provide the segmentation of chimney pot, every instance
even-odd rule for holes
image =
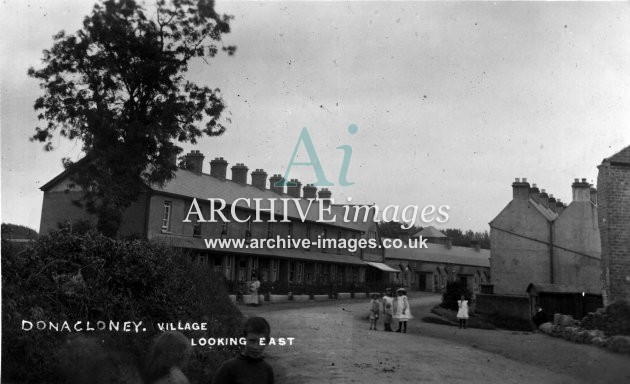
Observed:
[[[308,184],[303,187],[303,198],[308,199],[316,199],[317,197],[317,188],[312,184]]]
[[[203,165],[204,155],[197,150],[190,150],[192,151],[185,156],[186,162],[186,169],[197,173],[201,173]]]
[[[295,198],[300,198],[301,187],[301,183],[296,179],[291,179],[289,183],[287,183],[287,194]]]
[[[242,184],[247,184],[247,177],[248,167],[246,166],[242,163],[237,163],[236,165],[231,168],[232,172],[232,181]]]
[[[590,184],[586,182],[584,177],[580,183],[579,179],[572,184],[572,193],[573,201],[580,201],[587,202],[591,200],[590,191]]]
[[[513,199],[520,200],[525,200],[529,199],[529,185],[530,184],[525,181],[521,182],[516,181],[512,184],[513,192]],[[525,180],[527,179],[522,179]]]
[[[263,169],[256,169],[255,171],[251,173],[252,183],[253,186],[258,188],[262,190],[266,190],[267,174]]]
[[[284,185],[284,181],[283,177],[279,174],[275,174],[269,179],[270,183],[270,189],[275,192],[279,194],[284,194]],[[278,184],[280,185],[275,185]]]
[[[326,188],[322,188],[318,193],[318,200],[322,200],[322,204],[327,208],[330,204],[330,200],[332,196],[332,193]]]
[[[211,171],[210,173],[214,176],[221,179],[226,179],[226,177],[228,162],[223,159],[223,157],[218,157],[216,158],[210,162]]]

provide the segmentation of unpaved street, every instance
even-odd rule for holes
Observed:
[[[300,308],[297,304],[275,305],[243,309],[247,316],[259,315],[269,319],[273,337],[295,337],[294,346],[271,346],[267,348],[268,360],[275,368],[278,383],[434,383],[613,383],[630,382],[630,357],[609,353],[593,346],[576,345],[544,335],[470,329],[460,331],[454,327],[422,323],[419,318],[432,306],[439,302],[439,296],[432,295],[411,299],[414,318],[410,323],[407,334],[383,332],[381,323],[378,331],[370,331],[367,319],[367,302],[337,302],[304,306]]]

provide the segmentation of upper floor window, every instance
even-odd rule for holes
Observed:
[[[293,223],[291,222],[288,223],[288,227],[287,231],[289,236],[292,236],[293,234]]]
[[[268,222],[267,225],[267,238],[271,238],[273,234],[273,224],[272,222]]]
[[[371,239],[376,239],[376,232],[374,231],[369,231],[368,234],[368,238]]]
[[[163,208],[163,212],[162,225],[161,227],[163,231],[169,231],[170,229],[170,221],[172,206],[172,202],[170,201],[164,201]]]
[[[196,220],[193,226],[193,236],[198,237],[202,236],[201,235],[201,223],[200,223],[197,221]]]

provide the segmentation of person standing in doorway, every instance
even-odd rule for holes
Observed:
[[[254,296],[251,302],[252,305],[256,306],[260,305],[259,295],[259,291],[261,283],[258,279],[257,274],[253,273],[249,289],[250,291],[250,295]]]

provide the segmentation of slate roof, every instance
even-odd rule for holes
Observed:
[[[440,244],[434,244],[428,243],[426,249],[414,249],[406,248],[397,249],[391,248],[386,250],[386,259],[395,259],[441,263],[486,267],[490,267],[490,251],[485,249],[478,250],[468,247],[453,246],[450,248]]]
[[[424,228],[413,235],[411,236],[413,237],[417,237],[421,236],[424,238],[447,238],[447,236],[433,226],[429,226],[425,228]]]
[[[617,153],[604,160],[604,161],[608,161],[612,163],[625,164],[630,164],[630,146],[628,146]]]
[[[229,207],[238,198],[249,198],[251,210],[255,208],[253,199],[258,198],[262,199],[260,203],[260,209],[268,209],[271,205],[270,199],[275,199],[274,208],[276,220],[280,220],[283,216],[283,208],[281,198],[288,199],[294,198],[286,194],[279,194],[268,189],[263,190],[248,184],[242,184],[226,179],[221,179],[208,174],[198,173],[183,169],[178,169],[175,173],[175,177],[161,187],[154,186],[150,188],[155,191],[192,198],[197,198],[199,202],[208,198],[223,199]],[[331,204],[331,215],[335,215],[336,220],[332,222],[320,222],[324,224],[361,231],[365,231],[365,223],[343,222],[345,209],[339,205]],[[319,201],[313,199],[310,209],[307,210],[310,201],[306,199],[299,199],[299,204],[305,216],[306,221],[316,222],[319,218]],[[292,218],[301,220],[300,212],[293,202],[289,200],[288,204],[287,215]],[[236,206],[246,208],[245,202],[240,201]],[[332,218],[324,211],[323,219]]]
[[[587,293],[592,294],[601,294],[601,290],[597,287],[591,287],[589,288],[580,286],[572,285],[555,284],[543,283],[530,283],[527,288],[526,292],[535,294],[544,293],[552,293],[575,294]]]
[[[530,198],[529,201],[548,221],[552,221],[556,219],[558,217],[558,213],[557,213],[537,202],[534,199]]]

